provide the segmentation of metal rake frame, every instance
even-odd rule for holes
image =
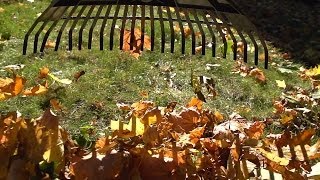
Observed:
[[[181,53],[186,54],[186,38],[184,34],[184,23],[188,26],[191,32],[191,53],[196,55],[196,38],[201,38],[201,54],[205,56],[206,50],[207,36],[209,36],[212,42],[212,57],[216,56],[216,47],[217,39],[213,29],[215,27],[223,43],[223,57],[226,58],[228,46],[224,31],[230,35],[233,43],[233,59],[237,60],[237,40],[232,30],[235,30],[239,36],[243,44],[243,59],[246,63],[248,59],[248,42],[243,34],[246,34],[253,44],[254,50],[254,62],[257,66],[259,62],[258,44],[253,34],[257,35],[263,48],[264,58],[264,67],[268,69],[268,50],[266,44],[255,28],[242,13],[235,8],[235,3],[231,0],[128,0],[53,0],[47,9],[39,16],[24,37],[23,52],[24,56],[27,53],[28,39],[37,26],[40,26],[34,37],[33,53],[37,53],[38,49],[38,43],[40,35],[47,26],[48,28],[44,35],[40,48],[40,52],[43,52],[50,34],[56,27],[59,21],[64,21],[59,29],[55,44],[54,50],[58,51],[62,35],[68,24],[71,24],[68,34],[68,50],[73,50],[73,32],[80,20],[83,21],[78,33],[78,50],[82,49],[84,30],[90,19],[92,22],[89,30],[88,43],[88,49],[92,48],[93,33],[96,27],[98,21],[102,21],[99,33],[100,50],[104,50],[104,34],[108,19],[112,21],[110,29],[109,40],[109,49],[113,51],[115,29],[117,20],[121,20],[120,37],[120,50],[123,46],[123,38],[126,22],[131,22],[131,35],[130,42],[134,39],[134,31],[137,20],[141,21],[141,50],[144,50],[145,28],[146,22],[150,23],[151,52],[155,46],[155,22],[160,22],[161,40],[161,53],[165,51],[166,38],[164,22],[168,22],[170,29],[170,53],[175,51],[175,39],[174,23],[177,23],[181,32]],[[198,29],[201,36],[196,36],[195,28]],[[208,28],[208,33],[204,32],[204,27]],[[122,16],[119,12],[122,7],[123,12]],[[184,13],[184,17],[181,17],[180,11]],[[140,14],[136,14],[139,7]],[[111,9],[115,9],[114,13],[111,13]],[[133,49],[132,42],[129,49]],[[102,14],[104,8],[106,14]],[[131,15],[127,15],[130,9]],[[174,11],[170,10],[174,7]],[[149,14],[145,13],[149,10]],[[164,13],[163,9],[167,10]]]

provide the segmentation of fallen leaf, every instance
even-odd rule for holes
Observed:
[[[202,109],[203,101],[200,100],[200,99],[193,97],[189,103],[188,103],[186,107],[189,107],[187,108],[192,107],[196,107],[198,111],[201,111]]]
[[[52,78],[54,80],[60,83],[68,85],[72,83],[72,80],[66,79],[60,79],[53,75],[54,74],[48,73],[48,76]]]
[[[286,88],[286,84],[284,80],[280,81],[282,80],[276,80],[277,86],[281,88],[285,88],[284,89]]]
[[[50,68],[44,67],[43,67],[40,69],[39,76],[37,76],[41,79],[46,78],[47,77],[50,70],[48,69]]]
[[[6,10],[4,8],[0,7],[0,13],[2,13]]]
[[[40,85],[35,86],[30,89],[25,90],[23,91],[23,95],[28,96],[32,96],[41,95],[47,93],[48,89],[48,88],[44,86],[39,84]]]
[[[74,80],[77,82],[81,76],[83,76],[85,73],[85,71],[83,70],[80,71],[74,74]]]
[[[57,111],[62,111],[62,106],[58,100],[54,98],[55,99],[50,99],[50,105]]]
[[[259,68],[255,68],[251,70],[249,74],[251,76],[255,78],[259,83],[264,84],[266,83],[266,78],[262,70],[258,69]]]
[[[133,33],[133,40],[131,40],[132,32],[129,30],[124,30],[123,39],[123,43],[122,50],[125,51],[130,52],[131,55],[137,59],[139,58],[142,52],[141,50],[142,44],[142,38],[141,40],[142,33],[140,29],[136,28],[135,28]],[[150,50],[151,48],[151,38],[145,34],[144,35],[144,40],[143,45],[144,49]],[[131,51],[130,46],[134,47],[133,48]]]
[[[48,40],[45,45],[45,48],[55,48],[56,44],[55,42]]]

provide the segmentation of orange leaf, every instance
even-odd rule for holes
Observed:
[[[202,107],[203,103],[200,99],[193,97],[189,103],[187,105],[188,109],[190,107],[197,107],[197,110],[200,111],[202,110]]]
[[[50,99],[50,103],[53,108],[58,111],[62,111],[62,106],[57,99]]]
[[[41,79],[46,78],[47,77],[49,72],[49,68],[45,67],[43,67],[40,69],[39,76],[37,76]]]
[[[99,139],[96,142],[95,147],[98,153],[103,154],[108,154],[112,149],[113,148],[118,144],[114,142],[110,142],[110,140],[104,137]]]
[[[56,43],[52,41],[48,40],[45,45],[45,48],[54,48],[56,45]]]
[[[250,137],[248,138],[255,139],[259,140],[264,131],[265,125],[264,123],[257,121],[255,122],[248,127],[250,128],[246,128],[245,130],[246,134]]]
[[[135,28],[133,34],[133,40],[131,40],[132,34],[132,32],[129,30],[124,30],[123,39],[123,43],[122,50],[130,52],[130,54],[136,58],[139,58],[140,54],[141,56],[142,38],[141,40],[142,33],[140,29],[136,28]],[[149,36],[145,35],[144,36],[144,40],[143,45],[144,49],[150,50],[151,48],[151,40]],[[130,46],[132,46],[132,50],[131,51]]]
[[[40,85],[36,85],[38,86],[35,86],[30,89],[24,91],[23,94],[23,95],[30,96],[34,96],[43,94],[47,92],[48,90],[48,88],[44,86]]]
[[[193,145],[197,145],[196,144],[200,139],[203,135],[205,128],[205,126],[201,127],[199,127],[191,131],[190,132],[190,137],[189,135],[190,141]]]
[[[315,133],[316,132],[315,129],[307,129],[309,130],[304,130],[304,131],[300,133],[296,136],[293,137],[290,143],[294,146],[300,145],[304,145],[309,143],[310,141],[310,140]]]
[[[262,70],[258,69],[259,68],[254,68],[254,69],[250,71],[249,75],[253,77],[260,83],[265,84],[266,82],[266,78]]]

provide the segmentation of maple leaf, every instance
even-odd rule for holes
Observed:
[[[111,139],[105,138],[107,137],[103,137],[99,139],[98,139],[95,144],[96,151],[101,154],[109,154],[113,148],[118,144],[109,140]]]
[[[6,179],[6,177],[8,173],[8,169],[10,161],[10,157],[13,156],[19,143],[18,136],[19,130],[24,127],[25,123],[25,122],[17,112],[11,112],[4,116],[0,116],[0,168],[0,179]]]
[[[28,96],[33,96],[40,95],[44,94],[48,92],[48,88],[45,86],[38,84],[40,85],[35,86],[30,89],[25,90],[23,91],[23,95]]]
[[[317,78],[320,74],[320,65],[316,66],[316,67],[306,70],[305,74],[310,77]]]
[[[251,76],[255,78],[257,82],[262,83],[260,84],[265,84],[266,82],[266,78],[262,70],[258,69],[259,68],[255,68],[251,70],[249,74]]]
[[[135,28],[132,36],[132,32],[129,30],[124,29],[123,39],[123,43],[122,50],[130,52],[131,55],[137,59],[138,59],[141,54],[142,40],[141,38],[142,34],[141,30],[137,28]],[[149,36],[145,35],[144,36],[144,40],[143,47],[148,50],[152,49],[151,48],[151,40]],[[134,47],[133,48],[131,51],[130,46]],[[131,40],[131,38],[133,35],[133,40]]]
[[[47,77],[50,70],[48,69],[50,68],[44,67],[43,67],[40,69],[39,76],[37,76],[41,79],[46,78]]]
[[[193,97],[189,103],[188,103],[186,107],[189,107],[187,108],[192,107],[197,107],[197,110],[200,111],[202,110],[203,101],[200,100],[200,99]]]
[[[0,78],[0,101],[8,99],[12,97],[16,96],[22,92],[24,85],[26,81],[25,78],[22,77],[18,75],[14,75],[13,79],[8,78],[4,79]]]
[[[93,152],[83,157],[79,161],[71,162],[70,167],[70,172],[72,177],[77,180],[84,179],[128,179],[130,175],[124,172],[129,172],[129,167],[130,156],[125,152],[118,152],[114,150],[110,153],[106,155],[103,155]]]

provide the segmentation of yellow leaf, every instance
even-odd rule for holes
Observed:
[[[306,75],[312,77],[320,75],[320,65],[319,65],[314,68],[306,70]]]
[[[30,96],[34,96],[44,94],[48,91],[48,88],[44,86],[40,85],[36,85],[38,86],[35,86],[30,89],[24,91],[23,94],[23,95]]]
[[[128,124],[124,123],[121,121],[115,121],[111,120],[110,125],[111,130],[114,131],[115,135],[116,135],[123,138],[128,138],[136,136],[141,135],[143,134],[145,130],[145,126],[141,121],[141,119],[136,117],[132,117],[129,122]]]
[[[286,88],[286,84],[284,80],[280,81],[282,80],[276,80],[277,86],[281,88],[285,88],[284,89]]]
[[[292,121],[294,118],[292,114],[285,114],[281,115],[281,122],[282,124],[286,124]]]
[[[1,13],[5,11],[4,9],[0,7],[0,13]]]
[[[288,159],[279,157],[276,153],[270,152],[267,151],[261,148],[257,148],[258,151],[264,156],[268,159],[282,166],[287,166],[289,164],[290,160]]]
[[[68,85],[72,83],[72,80],[66,79],[60,79],[53,75],[54,74],[48,73],[48,77],[49,76],[54,80],[63,84],[67,84]]]

